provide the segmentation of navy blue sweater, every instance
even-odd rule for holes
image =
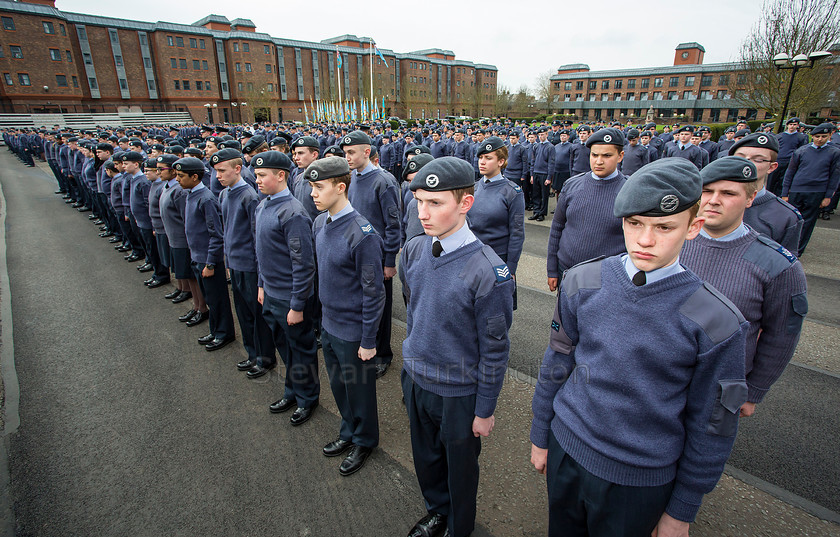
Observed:
[[[781,163],[788,163],[797,149],[807,144],[807,138],[804,134],[799,132],[789,133],[786,131],[776,135],[778,140],[779,146],[778,161]]]
[[[512,274],[516,273],[524,242],[524,214],[525,210],[524,195],[521,188],[513,182],[503,179],[487,183],[482,177],[475,185],[475,201],[468,214],[470,228],[479,240],[492,248],[506,262]]]
[[[800,148],[794,152],[784,178],[782,190],[782,197],[787,197],[790,192],[815,193],[823,193],[823,198],[831,198],[840,183],[840,149],[829,145],[825,145],[818,149],[810,144]]]
[[[320,214],[313,224],[319,279],[319,296],[322,306],[322,325],[328,333],[346,341],[359,341],[361,346],[368,349],[375,347],[379,322],[384,309],[385,297],[382,260],[383,242],[370,223],[354,210],[349,213],[327,223],[328,213]]]
[[[388,181],[385,174],[381,170],[369,165],[361,175],[355,169],[352,174],[351,182],[348,192],[349,200],[355,210],[371,223],[383,239],[384,245],[384,267],[396,267],[396,257],[400,248],[400,214],[397,187]]]
[[[164,185],[160,200],[160,204],[161,216],[170,247],[175,248],[188,248],[185,229],[184,219],[186,207],[187,192],[174,180],[171,184]]]
[[[199,264],[221,264],[224,256],[223,232],[220,207],[216,196],[203,184],[191,189],[187,196],[184,215],[185,230],[187,241],[193,261]]]
[[[289,300],[291,310],[302,311],[307,300],[314,292],[315,264],[312,231],[312,222],[300,202],[291,195],[263,199],[258,205],[255,213],[256,239],[255,245],[258,270],[258,286],[263,288],[265,293],[271,297],[280,300]]]
[[[747,324],[734,305],[688,270],[640,287],[632,285],[619,255],[602,260],[578,265],[567,272],[563,280],[532,405],[534,415],[530,437],[534,446],[548,448],[548,434],[553,434],[567,454],[593,474],[612,483],[629,486],[658,486],[676,480],[666,512],[678,520],[693,522],[704,494],[714,489],[734,443],[740,407],[746,400],[747,390],[744,378],[745,331]]]
[[[491,248],[477,240],[447,254],[435,258],[432,254],[432,236],[420,235],[408,241],[403,249],[399,270],[407,303],[407,336],[403,344],[404,367],[413,380],[423,388],[443,397],[452,397],[476,394],[475,416],[485,418],[493,415],[506,372],[510,346],[508,331],[512,321],[513,294],[514,284],[508,268]]]
[[[223,189],[219,195],[224,227],[224,247],[227,265],[230,269],[244,272],[257,272],[257,266],[255,248],[254,214],[259,200],[257,193],[241,178],[241,185],[233,189],[229,187]]]
[[[160,204],[160,200],[165,184],[162,180],[159,179],[150,185],[148,202],[150,221],[151,221],[152,227],[156,234],[165,235],[165,230],[161,215]]]

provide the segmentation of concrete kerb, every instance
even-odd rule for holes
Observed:
[[[7,267],[5,229],[7,210],[6,200],[0,184],[0,332],[2,339],[0,346],[0,373],[4,387],[5,401],[2,409],[4,426],[0,438],[0,537],[14,536],[15,521],[10,490],[9,455],[9,436],[17,431],[20,423],[19,408],[19,386],[14,359],[13,327],[10,286]]]

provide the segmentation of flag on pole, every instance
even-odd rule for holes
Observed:
[[[376,54],[382,61],[386,67],[390,67],[389,66],[385,58],[374,42],[373,44],[374,50]]]
[[[336,46],[336,58],[338,70],[342,68],[342,58],[337,45]]]

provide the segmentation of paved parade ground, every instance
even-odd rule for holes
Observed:
[[[10,306],[11,318],[1,318],[3,347],[13,344],[14,371],[3,368],[4,384],[17,382],[21,393],[6,393],[4,445],[8,452],[8,482],[5,486],[0,465],[0,526],[0,535],[158,536],[162,535],[403,536],[425,512],[415,477],[399,381],[405,312],[397,283],[394,302],[393,367],[378,383],[382,442],[363,471],[346,478],[338,474],[339,459],[325,459],[320,448],[336,437],[339,419],[323,369],[321,403],[310,422],[296,429],[288,423],[288,414],[270,415],[267,406],[282,395],[282,367],[252,382],[234,368],[245,354],[239,343],[209,354],[195,340],[208,332],[206,324],[189,329],[176,318],[190,307],[161,298],[173,288],[146,289],[141,274],[96,233],[96,226],[53,194],[56,185],[45,164],[27,169],[7,150],[0,150],[0,180],[10,296],[0,296]],[[715,492],[708,495],[690,535],[840,536],[840,459],[837,455],[840,418],[840,282],[840,214],[831,222],[820,221],[802,263],[808,276],[810,308],[795,357],[752,418],[744,419],[726,472]],[[545,481],[529,464],[530,403],[555,301],[544,282],[548,221],[526,225],[526,244],[518,275],[518,306],[511,331],[510,375],[500,396],[494,432],[483,442],[476,537],[547,534]]]

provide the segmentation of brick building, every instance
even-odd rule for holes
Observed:
[[[372,69],[373,95],[381,107],[383,96],[387,114],[419,118],[452,115],[490,116],[495,102],[497,67],[456,59],[452,50],[430,49],[405,53],[380,48],[385,60],[370,54],[371,38],[346,35],[318,42],[299,41],[274,37],[257,31],[252,20],[210,15],[190,25],[161,22],[154,23],[59,11],[52,0],[0,1],[0,111],[7,113],[38,113],[165,112],[188,111],[196,122],[244,122],[258,120],[304,120],[304,103],[310,114],[312,101],[338,102],[339,83],[343,99],[350,101],[370,97]],[[337,52],[343,60],[338,68]]]
[[[585,64],[562,65],[552,77],[552,111],[573,115],[580,119],[644,119],[652,106],[655,119],[662,120],[668,118],[701,123],[727,122],[739,117],[762,120],[771,117],[765,111],[743,108],[733,97],[733,92],[743,91],[747,74],[738,71],[738,65],[734,63],[703,64],[705,49],[698,42],[680,43],[676,48],[673,66],[593,71]],[[826,117],[833,115],[830,107],[820,113]]]

